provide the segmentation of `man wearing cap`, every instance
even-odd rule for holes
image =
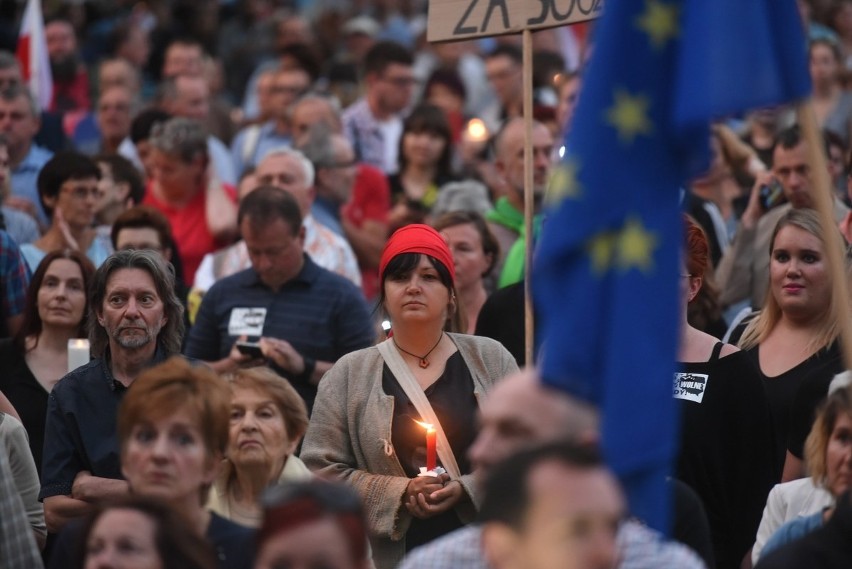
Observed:
[[[215,283],[204,296],[186,346],[186,356],[206,361],[220,374],[263,359],[278,373],[290,381],[311,410],[319,381],[337,359],[351,351],[369,346],[374,338],[372,323],[366,303],[358,288],[348,280],[316,265],[304,251],[305,231],[299,206],[294,197],[276,187],[262,185],[244,198],[238,211],[238,223],[252,266]],[[256,346],[241,350],[237,342],[252,341]]]

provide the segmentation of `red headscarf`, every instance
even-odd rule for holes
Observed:
[[[390,238],[386,244],[381,257],[379,269],[380,279],[384,272],[389,262],[398,255],[405,253],[417,253],[426,254],[438,260],[448,271],[454,283],[455,277],[455,272],[452,254],[444,238],[432,227],[422,224],[411,224],[398,229]]]

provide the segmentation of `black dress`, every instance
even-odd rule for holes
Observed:
[[[709,362],[680,363],[674,382],[674,393],[681,415],[680,450],[677,465],[677,477],[693,488],[703,501],[711,530],[716,567],[720,569],[736,569],[753,543],[769,491],[780,480],[780,472],[774,460],[774,440],[769,407],[759,373],[745,352],[739,351],[722,358],[718,357],[724,344],[719,341],[714,348]]]
[[[474,392],[473,380],[460,352],[455,352],[446,362],[444,374],[424,391],[443,428],[461,472],[468,473],[472,470],[466,453],[476,437],[476,415],[478,406]],[[420,467],[426,466],[425,430],[414,421],[423,420],[388,367],[383,365],[382,389],[395,399],[392,422],[392,442],[402,467],[408,477],[418,476]],[[413,518],[405,539],[407,551],[464,526],[455,511],[451,510],[427,519]]]
[[[835,375],[844,369],[840,345],[836,342],[786,372],[774,377],[769,377],[760,372],[759,357],[759,345],[751,348],[746,352],[754,363],[763,380],[772,416],[776,447],[776,462],[782,469],[792,437],[794,454],[801,457],[801,445],[810,429],[810,423],[796,420],[796,433],[792,430],[794,409],[799,416],[804,415],[811,417],[820,398],[809,397],[809,403],[805,409],[800,405],[793,405],[801,389],[809,392],[812,385],[818,390],[822,390],[823,398],[827,392],[828,384]]]
[[[33,375],[26,362],[23,351],[18,349],[11,339],[2,339],[0,343],[0,364],[3,370],[0,374],[0,390],[10,401],[20,416],[29,438],[29,444],[39,476],[41,476],[43,448],[48,399],[49,394]]]

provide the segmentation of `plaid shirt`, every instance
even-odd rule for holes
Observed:
[[[21,314],[25,309],[26,292],[30,276],[29,270],[18,246],[6,231],[0,231],[0,298],[2,309],[2,315],[4,319]],[[1,325],[5,326],[5,322]]]
[[[4,569],[39,569],[43,567],[42,560],[35,542],[35,538],[17,489],[5,448],[0,448],[0,566]]]
[[[691,549],[679,543],[665,540],[660,534],[632,520],[629,520],[622,525],[618,535],[618,542],[621,558],[618,569],[649,569],[666,568],[689,569],[705,569],[705,564]],[[399,569],[491,569],[482,555],[480,547],[481,537],[481,525],[470,525],[416,549],[400,564]]]

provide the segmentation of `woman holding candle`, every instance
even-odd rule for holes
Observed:
[[[466,452],[476,435],[475,418],[479,401],[495,381],[518,368],[512,356],[494,340],[448,332],[456,310],[454,262],[446,242],[433,228],[416,223],[399,229],[388,241],[380,261],[381,303],[392,324],[392,337],[382,344],[343,356],[321,381],[315,409],[306,435],[302,457],[310,469],[346,480],[360,493],[366,510],[375,562],[378,569],[392,568],[410,549],[461,526],[470,519],[477,503]],[[431,464],[431,432],[418,422],[431,424],[435,431],[437,461],[448,473],[431,476],[417,476]]]
[[[0,360],[5,370],[0,376],[0,389],[14,405],[29,436],[30,448],[40,474],[48,396],[52,388],[68,371],[68,346],[71,339],[85,337],[88,308],[87,291],[95,270],[91,262],[85,255],[77,251],[67,249],[48,253],[36,268],[28,288],[23,324],[15,337],[0,341]]]

